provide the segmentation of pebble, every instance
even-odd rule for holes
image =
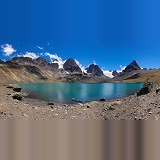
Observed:
[[[109,110],[116,110],[112,107],[109,107]]]
[[[69,114],[68,113],[66,109],[65,114]]]
[[[23,114],[24,117],[28,117],[28,115],[24,113]]]

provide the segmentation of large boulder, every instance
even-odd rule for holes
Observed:
[[[153,86],[153,82],[152,84],[151,82],[147,80],[144,84],[140,91],[137,92],[137,96],[139,96],[147,94],[151,92]]]
[[[22,100],[22,96],[19,94],[14,94],[12,95],[13,99],[20,100]]]
[[[86,69],[87,73],[91,74],[93,76],[104,76],[104,74],[102,70],[100,69],[98,65],[92,64],[87,68]]]
[[[21,92],[21,89],[23,88],[13,88],[13,91],[17,92]]]
[[[82,70],[81,69],[77,64],[74,59],[70,58],[68,59],[67,59],[63,66],[64,70],[70,73],[71,73],[75,72],[82,73]]]

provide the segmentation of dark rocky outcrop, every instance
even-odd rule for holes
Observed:
[[[13,91],[17,92],[21,92],[21,89],[23,88],[13,88]]]
[[[140,91],[137,92],[137,96],[139,96],[147,94],[151,92],[153,86],[153,82],[152,84],[151,82],[147,80],[144,84]]]
[[[82,73],[82,71],[75,61],[74,59],[70,58],[69,59],[68,58],[66,62],[65,62],[63,66],[64,70],[70,73],[76,72],[81,73]]]
[[[105,98],[101,98],[100,101],[106,101],[106,99]]]
[[[87,68],[86,67],[87,73],[88,73],[92,75],[93,76],[104,76],[104,74],[102,70],[100,69],[98,65],[92,64]]]
[[[8,86],[5,88],[10,88],[11,89],[15,87],[12,86]]]
[[[12,99],[22,100],[22,96],[18,94],[14,94],[12,97],[14,98]]]
[[[114,77],[118,76],[119,73],[115,70],[112,72],[112,74]]]
[[[49,102],[49,103],[46,104],[48,105],[54,105],[54,103],[53,102]]]

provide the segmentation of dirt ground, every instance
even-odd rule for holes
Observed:
[[[160,94],[156,94],[154,90],[149,94],[137,97],[136,94],[126,97],[119,99],[115,99],[104,101],[105,102],[95,101],[86,103],[68,104],[60,104],[56,103],[48,104],[49,102],[33,99],[27,98],[24,92],[17,93],[23,96],[22,100],[15,100],[12,96],[16,93],[13,88],[9,88],[5,85],[0,85],[0,119],[7,120],[19,119],[42,120],[59,119],[63,119],[94,120],[112,120],[110,119],[119,120],[128,120],[126,119],[134,120],[153,119],[158,120],[160,117]]]

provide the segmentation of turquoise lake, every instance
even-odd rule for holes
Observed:
[[[18,84],[22,89],[30,94],[29,97],[43,100],[61,103],[73,103],[72,98],[80,100],[84,102],[89,101],[99,100],[102,98],[110,99],[123,97],[129,95],[133,94],[139,90],[143,85],[144,84],[134,83],[67,83],[58,82],[54,83],[24,83]]]

